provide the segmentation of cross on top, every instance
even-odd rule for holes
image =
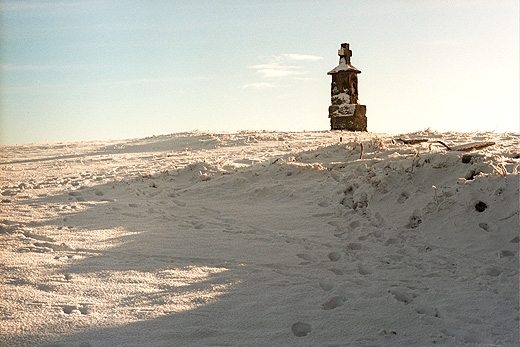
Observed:
[[[349,48],[349,43],[343,43],[342,42],[341,47],[338,51],[338,55],[340,56],[340,65],[343,61],[346,64],[350,64],[350,59],[352,55],[352,51]]]

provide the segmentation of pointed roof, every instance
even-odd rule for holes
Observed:
[[[329,75],[340,72],[341,71],[351,71],[356,73],[360,73],[362,72],[355,67],[350,64],[341,63],[332,70],[327,73]]]

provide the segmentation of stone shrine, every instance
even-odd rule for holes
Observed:
[[[362,72],[350,64],[350,60],[353,52],[349,49],[349,43],[342,43],[341,47],[338,51],[339,58],[339,65],[327,73],[332,76],[331,93],[331,106],[329,106],[329,114],[331,129],[332,130],[367,131],[367,127],[366,106],[359,103],[358,94],[358,80],[357,75]]]

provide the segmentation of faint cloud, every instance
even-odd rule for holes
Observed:
[[[277,86],[277,85],[270,83],[264,82],[260,82],[258,83],[253,83],[242,86],[242,88],[249,89],[247,88],[256,89],[261,89],[276,88]]]
[[[324,57],[310,55],[294,54],[281,54],[281,56],[282,56],[289,60],[312,61],[322,60],[323,58]]]
[[[249,67],[254,70],[263,78],[278,78],[282,77],[304,75],[308,73],[304,66],[292,63],[296,61],[302,62],[307,61],[315,61],[323,59],[322,57],[310,55],[284,53],[274,56],[263,58],[268,61],[263,64],[258,64]]]
[[[258,74],[260,74],[262,78],[272,78],[285,77],[291,75],[298,75],[305,74],[306,71],[298,70],[302,68],[298,66],[292,66],[276,64],[266,64],[256,65],[251,67],[252,69],[256,69]]]

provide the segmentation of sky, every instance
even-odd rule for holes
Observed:
[[[329,130],[330,76],[326,73],[338,65],[340,43],[348,42],[352,51],[352,64],[362,72],[359,76],[359,100],[367,107],[368,131],[395,134],[424,130],[519,132],[519,2],[506,0],[400,0],[284,1],[280,0],[140,1],[73,0],[67,1],[0,1],[0,145],[133,138],[197,130],[233,132],[243,130],[311,131]]]

